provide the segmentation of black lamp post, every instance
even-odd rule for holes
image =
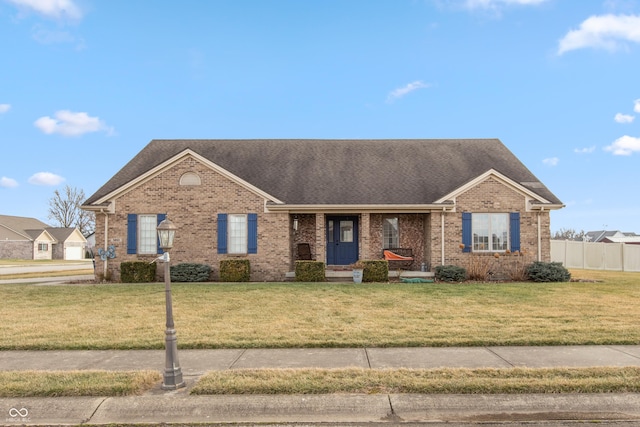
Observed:
[[[172,247],[176,229],[173,223],[166,217],[157,227],[157,232],[160,244],[160,248],[163,249],[164,274],[165,284],[166,306],[166,319],[165,342],[166,346],[165,369],[163,379],[162,389],[169,390],[174,390],[185,386],[178,358],[177,349],[177,337],[173,319],[171,290],[170,269],[170,260],[169,251]]]

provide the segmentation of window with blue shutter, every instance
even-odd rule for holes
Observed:
[[[137,254],[137,214],[128,214],[127,219],[127,254]]]
[[[158,214],[157,217],[157,225],[159,225],[165,218],[166,220],[166,214]],[[163,254],[164,252],[160,246],[160,242],[156,232],[157,244],[157,253],[159,254]]]
[[[127,254],[145,254],[164,253],[159,246],[159,241],[157,237],[157,232],[155,228],[160,222],[166,218],[166,214],[150,215],[127,214]]]
[[[511,252],[520,251],[520,212],[511,212],[510,215],[510,248]]]
[[[472,214],[468,212],[462,212],[462,242],[465,247],[461,250],[464,252],[471,252],[472,244]]]
[[[217,246],[219,254],[227,254],[227,214],[219,213],[217,219],[217,224],[218,244]]]
[[[257,230],[257,214],[251,212],[248,216],[248,241],[247,250],[249,254],[257,254],[257,235],[258,237]]]

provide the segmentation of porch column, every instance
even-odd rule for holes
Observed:
[[[371,244],[370,221],[370,213],[362,213],[360,217],[359,232],[360,239],[359,258],[366,260],[371,259],[371,250],[370,248]]]
[[[325,215],[321,213],[317,213],[315,216],[316,220],[316,236],[315,240],[316,244],[316,260],[322,262],[326,263],[326,226]]]

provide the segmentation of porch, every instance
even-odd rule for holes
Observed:
[[[327,282],[352,282],[352,270],[347,266],[338,266],[332,265],[325,268],[325,276]],[[403,278],[410,279],[420,278],[429,280],[435,278],[435,273],[431,272],[399,270],[389,270],[388,276],[390,281],[399,281]],[[295,281],[295,271],[285,273],[285,279],[288,281]]]

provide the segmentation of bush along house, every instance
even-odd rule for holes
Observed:
[[[215,281],[220,261],[227,259],[249,259],[252,281],[282,281],[298,259],[312,259],[324,262],[328,267],[349,265],[357,260],[383,259],[385,249],[410,260],[401,268],[433,270],[438,265],[468,266],[471,261],[527,251],[532,260],[550,261],[550,211],[564,206],[498,139],[390,140],[153,140],[85,202],[82,208],[96,213],[96,247],[111,255],[97,259],[97,272],[118,281],[120,263],[127,261],[153,261],[159,254],[156,227],[167,213],[178,229],[171,254],[172,264],[185,262],[211,265]]]

